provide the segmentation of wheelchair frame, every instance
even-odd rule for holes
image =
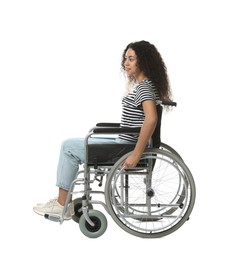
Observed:
[[[93,205],[100,204],[113,219],[117,225],[127,232],[135,236],[146,238],[155,238],[167,235],[175,231],[183,225],[189,218],[194,206],[196,193],[195,183],[192,174],[180,155],[170,146],[161,142],[159,148],[152,148],[152,138],[148,147],[143,154],[137,166],[133,169],[125,170],[122,165],[128,156],[132,153],[132,149],[124,154],[121,158],[114,163],[100,164],[89,162],[89,148],[88,139],[94,135],[108,134],[110,135],[139,133],[141,128],[121,128],[119,123],[99,123],[89,131],[85,138],[85,156],[84,169],[78,172],[75,179],[71,184],[64,207],[63,212],[61,216],[47,215],[46,213],[45,218],[58,222],[63,223],[65,214],[71,195],[84,194],[73,200],[74,208],[74,214],[72,219],[79,224],[80,229],[85,236],[92,238],[96,238],[104,234],[107,228],[107,220],[104,214],[97,210],[93,209]],[[99,186],[105,190],[93,190],[91,187],[95,181],[99,181]],[[104,196],[104,201],[91,199],[93,194],[100,194]],[[165,105],[176,106],[176,102],[162,102],[160,106]],[[82,191],[74,191],[75,186],[81,185],[84,187]],[[103,178],[106,177],[106,182],[103,186]]]

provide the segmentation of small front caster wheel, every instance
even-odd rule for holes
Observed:
[[[74,209],[74,216],[73,214],[72,218],[75,222],[79,223],[79,220],[83,213],[82,210],[82,198],[77,198],[73,201]],[[88,208],[89,210],[93,209],[93,208],[92,204],[88,203]]]
[[[92,226],[85,220],[84,215],[81,216],[79,222],[79,226],[82,233],[86,236],[90,238],[96,238],[101,236],[102,235],[103,235],[107,228],[107,220],[104,214],[99,211],[95,210],[89,210],[88,214],[91,220],[94,224],[94,226]]]

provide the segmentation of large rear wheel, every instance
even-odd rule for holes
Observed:
[[[127,232],[133,235],[146,238],[153,238],[165,236],[173,232],[183,225],[191,213],[195,202],[195,184],[193,178],[189,169],[179,157],[171,152],[160,149],[151,149],[144,152],[140,161],[136,168],[127,170],[123,169],[123,164],[126,159],[131,153],[125,155],[117,161],[108,175],[105,191],[106,204],[111,216],[118,225]]]

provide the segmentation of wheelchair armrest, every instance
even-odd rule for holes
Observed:
[[[99,127],[120,127],[120,123],[107,123],[101,122],[103,123],[97,123],[96,126]]]
[[[139,133],[141,129],[142,128],[136,128],[120,127],[98,127],[93,129],[93,133],[100,134],[126,134]]]

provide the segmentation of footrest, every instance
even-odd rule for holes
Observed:
[[[45,214],[44,217],[49,220],[56,222],[61,222],[61,217],[57,215],[55,215]]]

